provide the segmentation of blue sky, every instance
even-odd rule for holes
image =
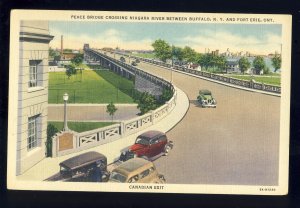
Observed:
[[[89,43],[91,47],[101,48],[102,47],[112,47],[114,48],[118,46],[125,49],[152,49],[151,44],[156,39],[163,39],[172,44],[179,46],[189,46],[200,52],[204,52],[206,47],[211,49],[209,50],[214,50],[218,49],[222,52],[229,48],[230,51],[249,51],[253,53],[259,53],[263,54],[274,53],[276,51],[280,52],[281,37],[281,25],[245,24],[228,24],[180,23],[123,23],[118,22],[114,23],[110,22],[50,22],[50,33],[56,37],[51,42],[50,46],[54,48],[60,48],[60,36],[64,34],[64,48],[82,48],[84,43]]]

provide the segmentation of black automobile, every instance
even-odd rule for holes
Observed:
[[[137,66],[137,63],[134,61],[132,61],[131,65],[133,66]]]
[[[68,181],[93,182],[104,182],[108,181],[109,177],[109,174],[107,170],[107,159],[104,155],[97,152],[92,151],[90,152],[84,153],[74,157],[68,159],[64,161],[59,164],[60,168],[60,173],[56,180]],[[52,178],[52,182],[53,180],[55,178]]]
[[[120,58],[121,63],[122,62],[126,62],[125,58],[123,56],[121,57]]]

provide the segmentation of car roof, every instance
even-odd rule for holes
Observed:
[[[158,131],[153,130],[145,132],[144,133],[138,136],[139,137],[143,137],[144,139],[148,139],[148,140],[152,139],[152,138],[157,136],[160,135],[165,135],[165,133]]]
[[[145,159],[141,158],[134,158],[127,161],[126,161],[113,170],[113,172],[117,172],[128,177],[128,178],[140,173],[142,171],[150,168],[154,166],[155,165],[151,162]]]
[[[68,159],[60,163],[59,165],[69,169],[75,169],[82,166],[91,164],[99,160],[105,160],[105,164],[107,160],[107,157],[102,154],[97,152],[91,151],[92,152],[87,152],[76,156]]]
[[[210,91],[206,89],[201,89],[203,90],[199,90],[199,94],[211,94],[211,92]]]

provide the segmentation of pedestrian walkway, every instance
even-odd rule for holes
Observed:
[[[22,180],[41,181],[46,179],[55,174],[59,171],[59,163],[67,159],[86,152],[91,151],[95,151],[104,154],[107,158],[109,163],[111,163],[118,159],[121,152],[127,147],[134,143],[135,140],[138,135],[146,131],[153,130],[158,130],[163,132],[167,132],[179,123],[186,113],[189,107],[189,100],[186,94],[180,89],[176,88],[177,92],[177,98],[176,105],[170,114],[165,117],[157,123],[139,132],[120,139],[113,142],[94,147],[83,151],[55,158],[46,158],[21,175],[16,177],[18,180]]]
[[[67,104],[67,115],[68,121],[87,121],[96,122],[94,121],[101,122],[111,122],[112,120],[111,116],[106,112],[107,104]],[[132,119],[138,116],[139,110],[137,107],[137,104],[115,104],[117,110],[114,115],[113,120],[114,122],[118,122],[126,120]],[[48,121],[59,121],[63,122],[64,116],[64,104],[52,104],[48,106]]]

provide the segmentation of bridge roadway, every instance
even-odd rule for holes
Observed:
[[[168,156],[162,157],[154,162],[159,172],[165,175],[167,183],[188,184],[253,185],[278,185],[279,155],[279,137],[280,115],[280,97],[271,96],[242,90],[229,87],[176,72],[173,72],[173,83],[188,95],[190,102],[189,110],[181,122],[167,133],[168,138],[174,141],[175,146]],[[208,109],[199,107],[196,99],[199,89],[207,89],[211,90],[218,103],[216,109]],[[138,64],[139,68],[169,80],[171,79],[171,72],[167,69],[146,63],[142,62]],[[116,55],[117,59],[121,56]]]

